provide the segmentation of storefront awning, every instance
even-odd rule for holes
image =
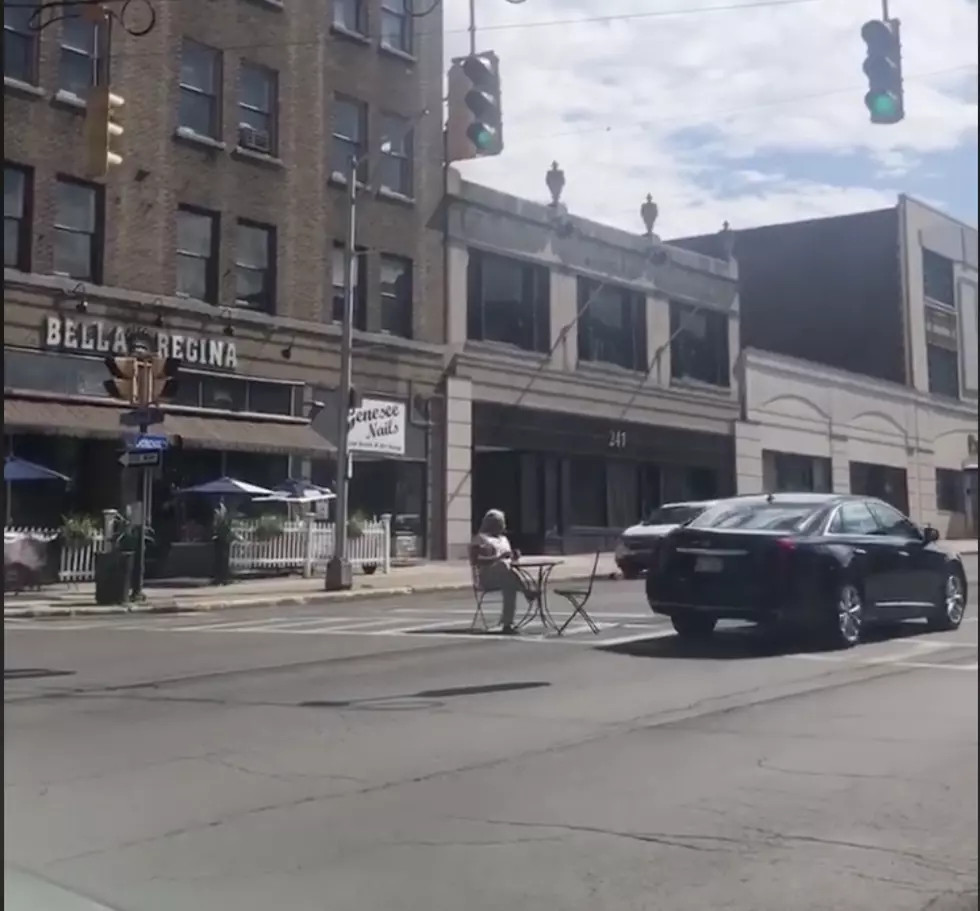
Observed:
[[[152,428],[153,433],[164,433],[170,437],[180,436],[187,447],[323,457],[334,452],[334,447],[313,431],[309,424],[270,421],[240,420],[224,417],[168,413],[165,423]],[[121,438],[126,429],[119,424],[120,408],[93,404],[4,398],[4,430],[82,437]]]

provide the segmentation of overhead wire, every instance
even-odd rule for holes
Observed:
[[[829,0],[747,0],[747,2],[730,2],[708,6],[676,8],[629,13],[490,24],[480,26],[479,32],[501,32],[540,28],[555,28],[586,24],[608,23],[718,13],[727,13],[764,8],[793,7],[805,4],[825,3]],[[226,45],[214,49],[222,51],[245,51],[254,49],[312,47],[325,43],[330,39],[323,37],[296,40],[256,42]],[[415,37],[462,34],[468,33],[468,28],[437,28],[415,30]],[[170,50],[150,51],[133,50],[118,54],[129,58],[136,57],[170,56]],[[36,8],[38,4],[25,0],[5,0],[5,8]],[[194,2],[194,0],[152,0],[152,4],[159,6],[177,3]],[[433,13],[444,0],[434,0],[436,7],[421,14],[415,13],[415,18],[425,18]],[[520,0],[516,4],[511,0],[504,1],[513,5],[523,5],[527,0]],[[114,2],[124,3],[126,0],[107,0],[110,4]],[[82,6],[88,0],[74,0]],[[405,0],[410,5],[421,0]],[[71,4],[72,0],[60,0]],[[367,34],[369,38],[378,36]]]

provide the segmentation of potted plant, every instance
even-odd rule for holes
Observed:
[[[98,532],[98,528],[94,520],[87,516],[68,516],[62,518],[62,522],[57,535],[63,549],[82,549],[90,544],[95,538]]]
[[[231,516],[223,504],[214,510],[212,526],[212,538],[214,545],[214,557],[213,580],[215,584],[222,585],[229,584],[232,580],[232,574],[230,564],[231,545],[239,538]]]
[[[366,526],[370,520],[363,512],[357,511],[349,517],[347,526],[348,532],[348,540],[353,541],[360,539],[365,533]],[[361,567],[362,571],[366,574],[370,575],[377,571],[377,564],[364,563]]]
[[[261,542],[265,542],[273,540],[280,536],[283,532],[285,525],[284,521],[279,516],[266,514],[260,517],[257,521],[254,530],[254,536],[256,541]]]
[[[363,536],[368,519],[363,513],[358,511],[349,516],[347,526],[347,534],[349,540],[357,540]]]
[[[113,520],[111,530],[106,542],[106,549],[95,555],[95,599],[97,605],[125,605],[130,601],[135,565],[138,531],[128,515],[117,513]]]

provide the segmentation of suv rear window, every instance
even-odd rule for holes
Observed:
[[[749,530],[798,531],[817,510],[813,503],[770,503],[762,502],[744,503],[732,502],[717,505],[707,510],[688,524],[693,528],[742,529]]]

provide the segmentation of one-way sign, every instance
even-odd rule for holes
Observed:
[[[119,458],[119,464],[125,467],[154,467],[159,465],[161,461],[161,452],[158,448],[148,450],[137,450],[124,452]]]

